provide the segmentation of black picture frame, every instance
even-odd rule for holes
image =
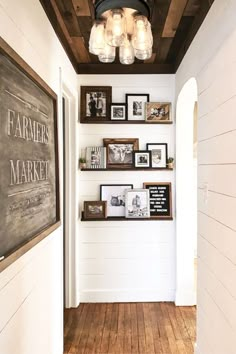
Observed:
[[[2,128],[0,134],[1,149],[0,166],[0,195],[1,205],[0,228],[0,246],[1,252],[0,271],[3,270],[55,230],[60,226],[60,201],[58,149],[57,106],[57,96],[53,91],[23,59],[0,37],[0,99],[1,103],[0,112],[0,123]],[[24,132],[21,127],[16,130],[16,118],[19,125],[24,126]],[[34,126],[35,130],[29,129]]]
[[[110,117],[111,121],[126,121],[127,119],[127,107],[126,103],[111,103],[111,110]],[[122,107],[123,109],[123,113],[124,113],[120,118],[119,115],[121,113],[119,113],[118,109]],[[115,112],[114,108],[117,108],[117,114],[115,117]]]
[[[160,169],[164,169],[167,168],[168,156],[168,144],[166,143],[147,143],[146,145],[146,149],[150,151],[151,151],[152,156],[152,160],[151,164],[152,168]]]
[[[145,150],[138,150],[133,152],[133,166],[138,169],[141,168],[151,168],[152,166],[152,156],[151,151]],[[141,158],[142,156],[143,160],[144,161],[137,161],[138,155],[143,155],[139,157]],[[145,162],[145,154],[147,157],[147,162]]]
[[[108,121],[110,120],[110,107],[112,99],[112,86],[81,86],[81,100],[80,123],[88,123]]]
[[[143,94],[137,93],[139,94],[131,93],[127,93],[126,95],[127,115],[127,120],[130,121],[145,121],[146,113],[146,103],[149,102],[150,98],[150,95],[148,94]],[[135,108],[134,104],[136,103],[134,102],[139,103],[139,106]],[[140,101],[138,101],[136,100],[141,99],[142,96],[144,99]]]
[[[116,218],[124,218],[125,216],[125,191],[128,189],[133,189],[133,184],[103,184],[101,185],[100,186],[100,200],[102,201],[106,201],[107,203],[107,218],[111,217]]]

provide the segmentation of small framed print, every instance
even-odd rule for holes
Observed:
[[[137,151],[134,151],[133,154],[134,167],[137,168],[150,168],[151,166],[151,151],[141,150]]]
[[[149,191],[145,189],[133,189],[131,190],[126,190],[125,196],[126,210],[126,215],[125,213],[126,218],[149,218],[150,216],[149,192]]]
[[[148,101],[149,103],[149,94],[126,94],[126,98],[127,112],[128,110],[127,116],[128,120],[141,120],[145,121],[145,106]]]
[[[106,164],[107,168],[122,169],[132,168],[133,166],[133,151],[138,150],[139,148],[139,139],[135,138],[128,138],[112,139],[106,138],[102,140],[105,148],[106,146]]]
[[[111,120],[116,121],[122,121],[127,119],[127,107],[125,103],[111,103]]]
[[[163,123],[171,121],[171,103],[148,102],[147,102],[146,105],[146,121],[149,122],[155,123],[155,122],[159,123]]]
[[[110,108],[112,93],[112,87],[108,86],[81,86],[81,120],[80,118],[81,123],[92,123],[98,121],[106,121],[110,120]]]
[[[134,189],[132,184],[110,184],[108,185],[100,185],[100,199],[107,202],[107,216],[110,217],[125,217],[125,191],[130,189]]]
[[[142,185],[145,189],[149,190],[150,206],[150,217],[154,219],[172,219],[172,198],[171,183],[167,182],[156,182],[152,183],[146,182]]]
[[[84,219],[88,220],[91,219],[105,219],[107,216],[107,202],[105,201],[84,201]]]
[[[168,147],[166,143],[148,143],[146,146],[147,150],[150,150],[151,152],[151,164],[152,168],[166,168],[167,166],[168,151]]]

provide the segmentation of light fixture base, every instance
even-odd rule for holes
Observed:
[[[150,7],[150,0],[96,0],[94,5],[95,7],[95,19],[98,20],[102,18],[104,13],[109,10],[113,9],[124,8],[129,8],[134,10],[143,15],[149,19],[150,19],[151,12]]]

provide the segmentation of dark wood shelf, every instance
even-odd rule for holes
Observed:
[[[150,122],[138,120],[131,120],[117,121],[112,120],[108,121],[91,121],[87,122],[83,121],[79,122],[82,124],[144,124],[148,125],[159,124],[165,125],[166,124],[173,124],[173,121],[164,121]]]
[[[89,219],[85,219],[82,211],[82,215],[81,220],[82,222],[95,221],[103,221],[107,222],[112,221],[161,221],[172,221],[173,219],[173,217],[161,217],[157,219],[158,218],[134,218],[116,217],[109,217],[105,219],[99,219],[101,218],[96,219],[96,218]]]
[[[131,167],[133,168],[108,168],[102,169],[104,168],[98,169],[94,169],[84,168],[80,170],[82,171],[114,171],[158,171],[162,170],[168,171],[166,170],[173,171],[173,168],[137,168]]]

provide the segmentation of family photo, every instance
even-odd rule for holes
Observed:
[[[87,111],[86,115],[92,117],[105,117],[106,115],[106,93],[104,92],[90,92],[86,94],[86,103]]]

